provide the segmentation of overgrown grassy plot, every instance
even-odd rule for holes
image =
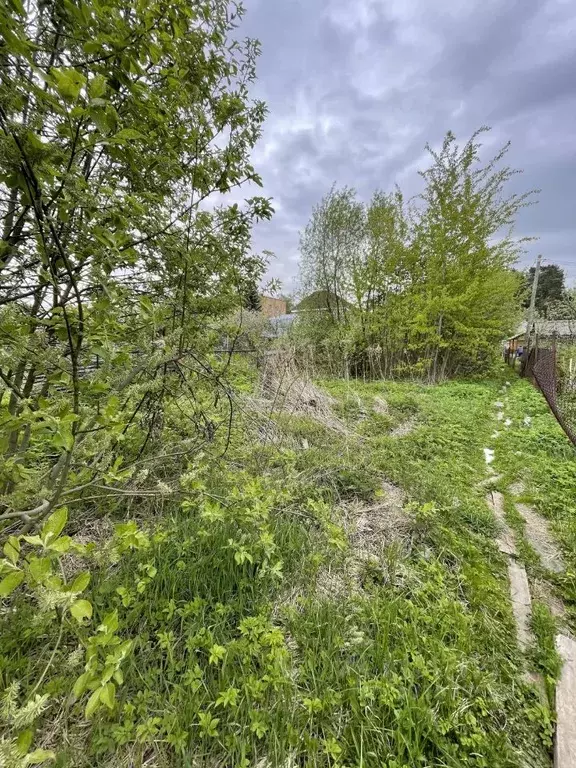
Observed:
[[[266,259],[251,253],[251,225],[273,213],[268,199],[253,196],[242,204],[205,205],[247,182],[261,183],[250,160],[267,108],[249,95],[260,44],[236,33],[243,8],[221,0],[26,2],[0,4],[3,66],[0,71],[0,193],[3,226],[0,244],[0,547],[0,767],[17,768],[54,760],[60,766],[185,766],[518,765],[529,752],[535,765],[547,764],[548,716],[521,679],[501,561],[491,542],[494,525],[474,484],[479,479],[493,385],[451,384],[441,388],[328,383],[336,402],[309,388],[306,400],[265,418],[247,394],[256,372],[238,369],[213,350],[241,332],[233,313],[253,302]],[[512,170],[478,166],[478,133],[461,149],[450,133],[428,171],[423,215],[413,219],[400,197],[375,196],[369,217],[370,262],[355,262],[333,290],[357,297],[353,322],[312,337],[343,372],[363,370],[362,355],[375,364],[387,334],[398,354],[381,369],[441,378],[448,372],[486,369],[515,308],[515,279],[508,269],[519,251],[516,239],[492,240],[529,198],[498,195]],[[349,256],[369,253],[351,246]],[[550,636],[543,616],[541,638]]]
[[[329,429],[310,415],[291,417],[285,414],[277,421],[285,438],[277,445],[249,440],[239,423],[226,458],[215,461],[211,455],[182,478],[184,505],[175,499],[166,504],[162,518],[151,519],[144,505],[137,510],[146,535],[129,523],[121,527],[88,588],[96,621],[115,628],[112,634],[85,627],[85,634],[101,637],[100,662],[113,652],[104,639],[115,635],[132,646],[122,666],[113,707],[101,706],[85,721],[91,690],[70,698],[67,680],[83,672],[75,637],[66,631],[40,692],[51,695],[47,710],[38,721],[38,738],[58,754],[59,765],[187,765],[426,766],[548,766],[551,717],[524,680],[508,600],[504,563],[493,545],[494,524],[475,485],[485,474],[482,450],[494,427],[492,408],[500,383],[451,383],[436,387],[390,383],[324,382],[334,399],[333,410],[349,431]],[[17,613],[2,616],[2,674],[6,680],[18,679],[29,694],[55,645],[57,629],[33,615],[20,599]],[[367,553],[355,544],[355,526],[364,510],[386,503],[384,479],[395,481],[408,494],[402,538],[392,537]],[[390,436],[407,418],[415,420],[411,431],[398,439]]]

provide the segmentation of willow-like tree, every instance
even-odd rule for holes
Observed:
[[[354,284],[354,272],[361,262],[365,233],[363,204],[357,201],[354,189],[346,187],[340,190],[333,187],[330,191],[313,210],[311,218],[300,238],[301,261],[300,266],[300,277],[301,289],[304,295],[318,292],[323,305],[319,309],[326,310],[333,322],[340,323],[346,320],[348,301]]]
[[[460,369],[472,369],[493,356],[494,350],[515,317],[517,310],[517,279],[511,268],[522,252],[527,238],[515,237],[514,228],[518,212],[533,201],[534,191],[521,194],[508,194],[508,183],[520,172],[502,164],[509,147],[508,143],[486,163],[482,163],[480,136],[489,129],[481,128],[461,147],[449,131],[439,153],[428,147],[432,160],[431,166],[421,174],[426,184],[415,226],[413,250],[416,257],[412,266],[412,286],[407,296],[412,308],[412,318],[409,323],[410,343],[418,353],[430,357],[432,378]]]
[[[400,190],[390,194],[376,192],[366,209],[351,189],[334,189],[315,208],[301,240],[303,284],[309,289],[323,289],[330,298],[337,294],[339,303],[352,302],[355,311],[346,313],[348,347],[353,347],[355,372],[359,372],[369,357],[371,369],[382,375],[393,373],[415,373],[437,379],[450,374],[483,369],[493,360],[501,340],[516,322],[520,306],[518,273],[511,269],[521,255],[526,238],[518,238],[513,230],[519,210],[533,202],[533,192],[509,194],[509,183],[519,172],[504,164],[508,144],[486,163],[482,158],[480,138],[487,129],[482,127],[463,146],[448,132],[439,151],[430,150],[431,164],[422,174],[425,191],[407,207]],[[333,312],[334,321],[342,321],[341,313]],[[312,329],[318,342],[317,324]],[[378,357],[376,368],[371,364]]]
[[[4,390],[1,403],[0,521],[22,521],[28,529],[65,499],[96,484],[107,494],[127,466],[159,444],[165,405],[187,395],[190,403],[182,423],[201,440],[211,438],[218,425],[206,417],[199,393],[203,381],[227,393],[225,382],[209,353],[211,322],[241,304],[246,291],[262,273],[263,261],[249,252],[251,222],[272,213],[268,201],[257,196],[240,205],[206,206],[213,193],[224,194],[248,181],[261,183],[250,162],[250,151],[259,136],[266,109],[248,96],[259,48],[256,41],[237,42],[235,29],[243,14],[240,5],[219,0],[153,2],[134,0],[56,0],[52,2],[9,0],[0,6],[0,196],[2,235],[0,246],[0,378]]]

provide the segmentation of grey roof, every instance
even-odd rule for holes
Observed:
[[[534,321],[535,333],[540,336],[546,337],[550,337],[554,335],[561,337],[576,336],[576,320],[544,320],[538,319]],[[526,334],[527,328],[527,322],[525,321],[518,326],[515,333],[509,338],[513,339]]]

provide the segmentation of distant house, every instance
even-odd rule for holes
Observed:
[[[261,311],[264,316],[270,318],[275,318],[287,314],[287,307],[286,300],[281,298],[277,298],[260,295],[260,301]]]
[[[531,337],[536,337],[541,341],[554,338],[562,339],[563,338],[576,337],[576,321],[568,320],[538,320],[534,321],[531,330]],[[527,323],[525,320],[517,329],[514,335],[507,339],[506,343],[510,353],[515,353],[518,348],[524,347],[527,329]]]
[[[334,315],[339,315],[351,310],[352,306],[349,302],[332,292],[325,290],[318,290],[303,298],[295,307],[293,311],[297,313],[312,312],[329,312]]]

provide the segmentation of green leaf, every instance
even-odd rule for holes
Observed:
[[[89,586],[91,576],[89,571],[84,571],[77,575],[74,580],[69,587],[69,591],[75,593],[81,593]]]
[[[105,109],[100,106],[95,105],[90,111],[90,114],[99,132],[104,135],[107,135],[115,129],[117,121],[117,116],[113,107],[108,103]]]
[[[131,140],[144,139],[146,138],[142,133],[137,130],[129,128],[124,128],[114,135],[112,139],[121,141],[126,140]]]
[[[114,682],[109,682],[100,689],[100,701],[105,704],[108,708],[112,710],[115,704],[115,696],[116,688]]]
[[[52,761],[56,760],[56,756],[53,751],[41,749],[37,749],[25,756],[24,761],[24,765],[37,765],[42,763],[46,761]]]
[[[112,679],[115,669],[115,667],[113,663],[106,665],[103,670],[101,674],[101,678],[100,680],[102,685],[106,683]]]
[[[86,79],[82,73],[72,68],[64,68],[62,69],[52,69],[51,74],[55,83],[58,94],[65,99],[73,101],[77,99],[83,86],[85,85]]]
[[[53,512],[47,520],[42,528],[40,535],[42,542],[46,545],[58,537],[66,524],[68,515],[67,507],[61,507],[54,512]]]
[[[159,62],[162,55],[162,52],[159,46],[152,42],[149,46],[149,53],[150,59],[154,65]]]
[[[226,647],[216,644],[214,644],[209,651],[209,665],[217,664],[225,657],[226,653]]]
[[[93,99],[98,99],[102,97],[106,92],[107,88],[107,84],[106,79],[102,74],[99,74],[90,82],[88,90],[89,96]]]
[[[82,623],[84,619],[89,619],[92,617],[93,609],[91,604],[88,600],[82,599],[78,600],[70,606],[70,611],[73,617],[80,623]]]
[[[85,712],[85,717],[90,718],[95,711],[100,703],[100,696],[101,688],[97,688],[97,689],[93,691],[86,705]]]
[[[91,678],[91,674],[89,672],[85,672],[79,676],[74,685],[73,689],[73,693],[76,698],[79,698],[84,692]]]
[[[101,43],[93,40],[90,40],[83,44],[83,49],[85,53],[89,54],[94,54],[100,51],[101,47]]]
[[[74,436],[69,426],[65,424],[61,424],[59,429],[54,434],[52,440],[55,447],[61,448],[70,451],[74,444]]]
[[[51,544],[48,547],[49,550],[62,554],[69,550],[73,543],[71,537],[67,536],[61,536]]]
[[[17,563],[20,551],[20,542],[18,538],[14,536],[10,536],[7,541],[4,545],[3,550],[4,554],[9,561],[14,565]]]
[[[102,624],[98,627],[99,631],[103,631],[109,634],[113,634],[118,628],[119,624],[118,613],[115,609],[115,611],[108,613],[104,618]]]
[[[51,561],[49,557],[40,558],[36,557],[31,557],[29,563],[28,569],[30,574],[36,582],[43,582],[46,578],[52,574],[52,570]]]
[[[16,571],[9,574],[0,581],[0,597],[6,597],[20,585],[24,579],[24,571]]]
[[[154,311],[154,307],[153,303],[149,297],[145,296],[139,298],[139,302],[144,315],[146,319],[150,319],[152,316]]]
[[[120,662],[125,659],[132,649],[133,641],[127,640],[122,643],[115,651],[115,657],[118,662]]]
[[[29,750],[32,742],[33,736],[33,731],[30,729],[28,729],[19,734],[16,744],[17,749],[20,755],[24,756]]]

